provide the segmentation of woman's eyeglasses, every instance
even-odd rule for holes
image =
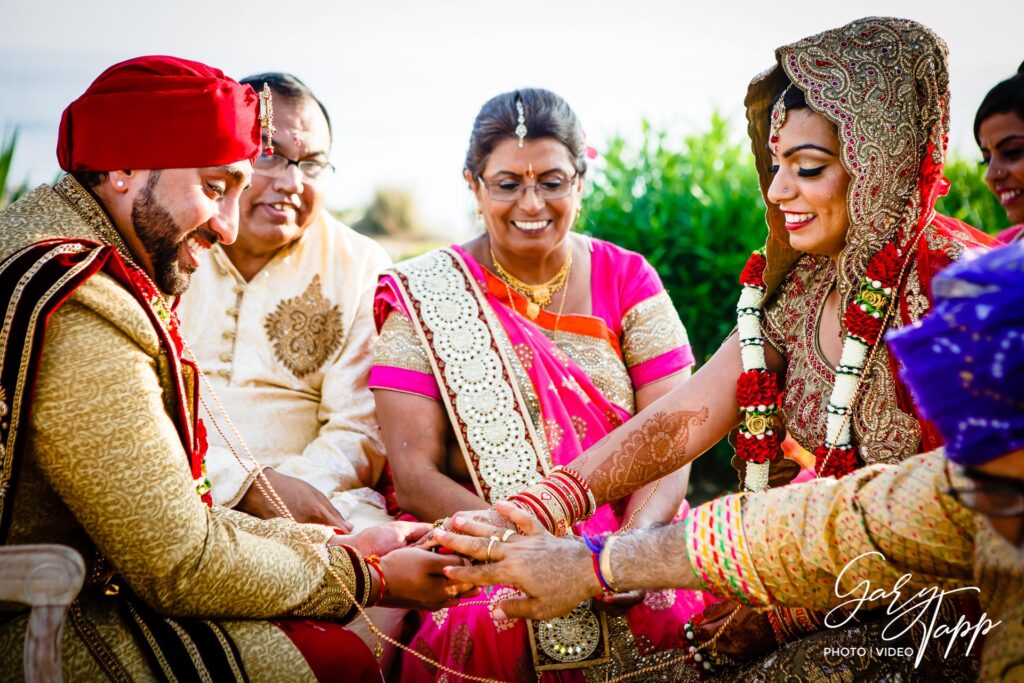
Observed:
[[[478,180],[485,186],[488,195],[492,200],[500,202],[511,202],[518,201],[530,187],[534,190],[536,197],[544,201],[563,199],[571,194],[573,182],[579,174],[570,177],[560,173],[551,173],[541,176],[534,184],[526,184],[509,177],[489,181],[485,181],[482,176],[478,176]]]

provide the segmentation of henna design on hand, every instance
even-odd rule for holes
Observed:
[[[701,425],[708,419],[709,411],[706,406],[697,411],[683,410],[670,413],[658,412],[635,429],[627,424],[624,428],[628,431],[618,449],[596,467],[588,477],[588,482],[599,501],[616,500],[686,464],[685,456],[691,425]]]

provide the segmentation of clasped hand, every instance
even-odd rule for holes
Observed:
[[[468,559],[455,555],[440,555],[412,545],[418,543],[432,528],[428,524],[397,521],[368,528],[355,534],[338,534],[329,541],[328,545],[346,545],[356,548],[363,556],[380,555],[380,565],[387,582],[387,590],[380,604],[384,606],[431,610],[454,606],[460,598],[476,595],[480,591],[475,585],[447,577],[443,570],[468,564]]]
[[[533,516],[513,505],[502,502],[494,508],[504,518],[500,527],[483,520],[476,514],[459,513],[451,519],[451,530],[435,529],[434,538],[440,545],[459,554],[486,563],[446,567],[443,572],[453,581],[480,586],[500,584],[518,588],[525,594],[519,597],[507,599],[497,605],[493,614],[496,619],[520,618],[547,619],[565,615],[582,602],[600,593],[601,589],[592,568],[592,553],[578,537],[557,537],[550,534]],[[513,525],[520,530],[508,536],[504,531]]]

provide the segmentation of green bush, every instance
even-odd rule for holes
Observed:
[[[612,138],[603,154],[583,205],[579,226],[583,232],[644,254],[658,272],[686,327],[699,365],[709,357],[735,325],[735,302],[739,293],[738,276],[751,251],[764,243],[766,234],[765,211],[749,147],[738,142],[727,121],[715,113],[707,130],[685,136],[680,143],[669,140],[667,132],[654,130],[644,121],[639,144],[630,145],[623,137]],[[691,501],[704,500],[736,482],[729,464],[732,448],[723,441],[697,462],[691,476]]]
[[[739,293],[738,275],[751,251],[764,243],[766,236],[765,210],[749,145],[720,115],[714,113],[708,129],[675,139],[644,122],[638,144],[617,135],[609,142],[596,167],[578,224],[581,231],[645,255],[660,275],[688,331],[698,365],[710,357],[735,325],[735,303]],[[938,209],[994,233],[1006,225],[1005,213],[986,187],[976,164],[953,158],[946,168],[952,183],[951,193],[940,202]],[[729,463],[733,449],[723,441],[696,462],[691,479],[691,502],[704,500],[725,488],[733,488],[737,480]]]
[[[945,174],[952,184],[948,195],[939,199],[936,208],[939,212],[962,220],[991,234],[995,234],[1010,225],[1004,209],[984,181],[984,168],[975,162],[952,156],[945,168]]]

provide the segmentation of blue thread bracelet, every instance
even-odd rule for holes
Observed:
[[[602,588],[603,596],[598,597],[614,595],[615,593],[605,579],[600,569],[600,554],[604,547],[605,540],[605,536],[596,535],[592,536],[585,533],[581,535],[586,545],[592,552],[592,561],[595,574]]]

